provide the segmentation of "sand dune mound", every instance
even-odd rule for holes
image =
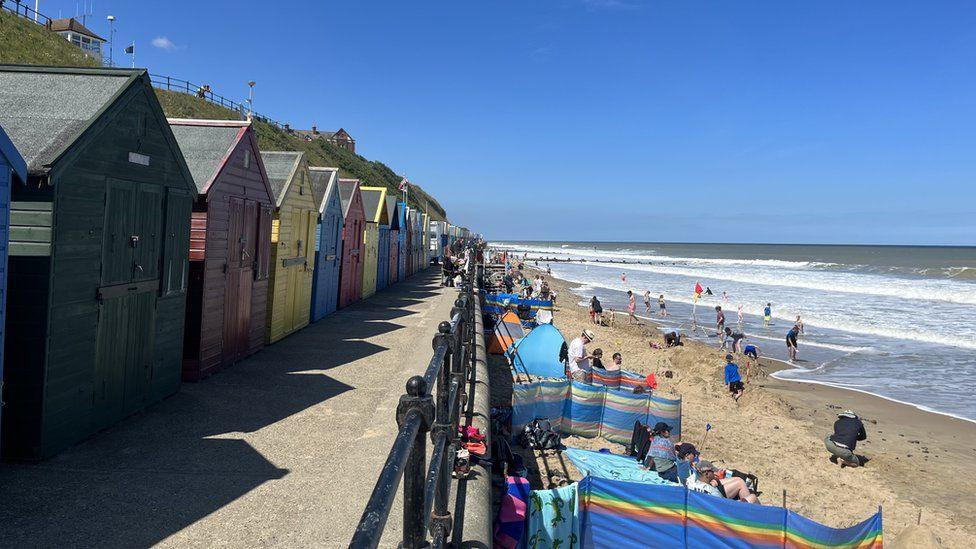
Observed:
[[[946,547],[939,538],[935,534],[932,529],[924,525],[914,525],[908,527],[898,534],[894,542],[888,545],[889,549],[942,549]]]

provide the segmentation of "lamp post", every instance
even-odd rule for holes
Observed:
[[[248,84],[249,87],[248,106],[247,120],[250,121],[253,116],[253,91],[256,81],[249,81]]]
[[[114,21],[117,19],[112,15],[108,15],[107,18],[110,26],[109,41],[110,50],[109,59],[109,67],[114,66],[113,60],[114,40]]]

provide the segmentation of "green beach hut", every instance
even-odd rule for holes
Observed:
[[[0,122],[28,164],[28,181],[11,187],[11,229],[4,379],[3,450],[6,458],[42,459],[179,390],[187,281],[190,208],[197,189],[144,69],[60,68],[0,65]]]

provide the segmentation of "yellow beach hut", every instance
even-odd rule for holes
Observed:
[[[379,247],[379,225],[389,225],[385,206],[386,188],[362,186],[361,191],[365,217],[364,240],[362,299],[375,294],[376,290]]]
[[[292,333],[305,327],[309,322],[315,251],[315,235],[318,213],[318,207],[309,179],[307,162],[302,152],[268,152],[262,151],[261,155],[274,196],[275,210],[270,232],[271,246],[268,306],[266,339],[268,343],[273,343]]]

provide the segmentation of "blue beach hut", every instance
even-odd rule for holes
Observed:
[[[2,380],[3,366],[3,337],[5,322],[5,312],[7,281],[7,264],[9,233],[9,208],[11,187],[15,181],[21,184],[26,184],[27,178],[27,164],[16,149],[4,130],[0,126],[0,380]]]
[[[390,264],[390,252],[389,254],[390,243],[391,227],[392,223],[389,216],[390,212],[387,202],[385,192],[378,206],[377,216],[373,219],[378,219],[378,239],[377,262],[376,289],[378,291],[384,289],[390,284],[389,280]]]
[[[309,167],[310,182],[319,211],[315,244],[315,258],[312,285],[311,321],[314,322],[335,311],[337,307],[339,278],[341,259],[342,231],[344,220],[338,189],[338,168]]]
[[[398,209],[399,225],[400,229],[398,235],[399,240],[398,265],[398,280],[402,281],[408,276],[407,269],[407,256],[409,253],[407,246],[407,234],[410,229],[407,223],[407,207],[406,203],[402,201],[398,203]]]

